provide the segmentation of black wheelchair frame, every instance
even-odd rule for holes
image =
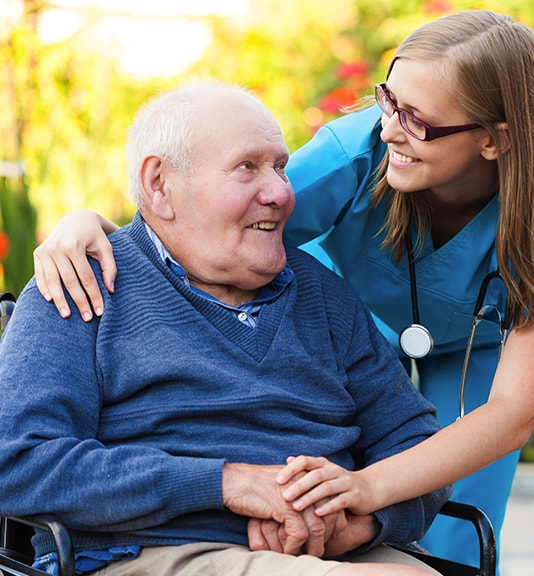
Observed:
[[[58,576],[75,576],[74,559],[74,551],[69,533],[65,526],[51,515],[38,515],[30,517],[0,517],[0,576],[44,576],[44,572],[31,567],[33,552],[30,539],[34,529],[48,531],[53,538],[58,556]],[[473,525],[478,537],[480,556],[479,566],[470,566],[434,556],[427,553],[398,545],[394,547],[410,554],[433,568],[445,576],[496,576],[496,546],[493,528],[487,516],[476,507],[453,501],[448,501],[439,513],[468,521]]]

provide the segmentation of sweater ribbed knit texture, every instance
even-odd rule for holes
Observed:
[[[221,480],[224,461],[282,465],[290,454],[323,455],[352,470],[416,444],[437,430],[433,407],[416,392],[393,351],[375,327],[367,311],[343,281],[303,252],[288,249],[288,263],[296,278],[276,301],[263,307],[256,330],[244,325],[230,312],[192,292],[161,261],[138,214],[132,223],[111,236],[118,272],[114,295],[105,295],[105,314],[86,324],[75,313],[67,320],[61,319],[53,304],[44,302],[32,280],[21,295],[0,347],[1,437],[0,468],[2,516],[44,512],[56,514],[71,528],[76,550],[97,549],[126,544],[159,545],[213,540],[247,545],[246,519],[223,509]],[[377,512],[383,529],[376,541],[410,541],[422,535],[450,492],[446,489]],[[52,549],[49,539],[41,534],[33,540],[39,555]]]

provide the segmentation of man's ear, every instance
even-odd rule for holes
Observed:
[[[143,195],[144,205],[155,215],[163,220],[172,220],[174,217],[174,211],[171,200],[172,199],[171,190],[166,181],[166,177],[169,173],[168,163],[157,156],[148,156],[143,161],[140,170],[140,182]]]
[[[497,125],[497,134],[495,138],[489,131],[481,151],[482,156],[487,160],[496,160],[499,154],[502,154],[506,152],[510,149],[511,145],[508,127],[508,123],[502,122]]]

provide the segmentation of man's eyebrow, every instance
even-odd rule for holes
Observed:
[[[266,150],[265,148],[252,147],[250,148],[245,148],[238,152],[237,155],[239,157],[244,157],[259,158],[267,155],[271,156],[271,151]],[[282,150],[282,148],[279,152],[275,152],[274,156],[277,160],[289,158],[289,151],[286,149]]]

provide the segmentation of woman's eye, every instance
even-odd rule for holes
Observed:
[[[417,130],[424,130],[425,126],[420,120],[413,116],[408,116],[408,120],[412,127]]]

